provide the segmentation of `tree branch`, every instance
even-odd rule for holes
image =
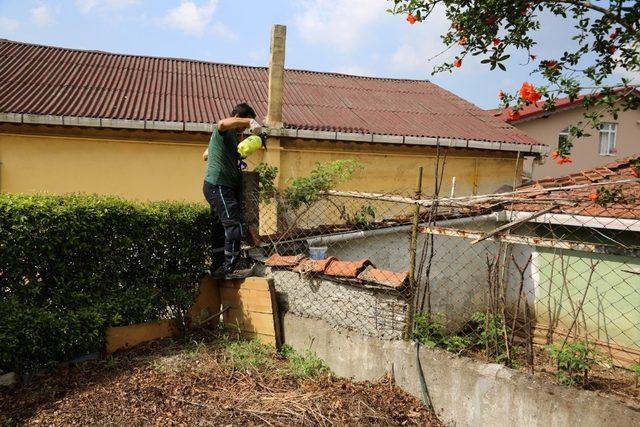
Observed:
[[[617,14],[607,8],[593,4],[590,0],[559,0],[555,1],[543,0],[535,0],[532,2],[537,4],[544,3],[559,3],[572,5],[577,7],[581,7],[598,12],[608,17],[611,21],[616,23],[620,25],[630,32],[635,32],[634,28]]]

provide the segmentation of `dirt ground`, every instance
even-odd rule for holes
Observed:
[[[224,339],[208,340],[190,338],[187,344],[168,341],[149,343],[101,360],[63,367],[33,380],[31,384],[0,390],[0,425],[111,425],[115,426],[150,425],[221,425],[225,426],[254,425],[304,426],[359,425],[407,425],[438,426],[442,425],[421,402],[405,393],[387,380],[376,383],[347,381],[333,377],[316,357],[291,353],[286,358],[254,342],[239,343]]]

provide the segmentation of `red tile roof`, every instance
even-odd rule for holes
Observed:
[[[324,274],[329,276],[346,277],[355,278],[363,270],[365,266],[372,264],[367,258],[363,260],[353,261],[343,261],[335,260],[330,263],[325,270]]]
[[[265,265],[273,267],[289,269],[299,273],[311,273],[320,274],[330,278],[337,278],[355,281],[357,282],[393,288],[399,290],[405,285],[408,279],[408,272],[397,272],[375,268],[371,261],[367,259],[354,261],[341,261],[333,257],[321,260],[312,260],[301,254],[294,256],[282,256],[277,254],[273,254],[265,261]],[[293,260],[297,260],[296,264],[292,265]]]
[[[266,260],[265,265],[269,266],[284,267],[293,267],[298,265],[305,257],[305,256],[301,254],[292,256],[282,256],[278,254],[274,254]]]
[[[358,275],[358,278],[362,280],[376,283],[396,288],[400,288],[405,283],[408,278],[408,272],[394,272],[386,270],[382,270],[370,265]]]
[[[323,273],[327,269],[328,265],[336,259],[335,257],[329,257],[322,260],[316,260],[308,258],[303,259],[293,270],[296,272],[305,273],[310,273],[308,272],[317,273]]]
[[[525,106],[519,110],[519,118],[515,120],[512,120],[508,117],[513,108],[486,110],[494,116],[507,123],[512,124],[528,119],[548,116],[554,113],[568,109],[578,107],[580,107],[586,95],[581,95],[572,100],[568,97],[562,98],[557,98],[555,106],[555,110],[551,112],[545,111],[542,109],[543,103],[539,103],[538,105],[532,104]],[[640,97],[640,93],[636,90],[634,94]],[[623,89],[618,89],[619,91]]]
[[[235,103],[246,101],[253,105],[259,117],[266,116],[268,76],[267,68],[214,63],[185,59],[163,58],[80,50],[30,44],[0,39],[0,112],[47,115],[174,122],[212,123],[228,115]],[[339,74],[287,69],[285,73],[284,100],[284,123],[289,128],[406,136],[437,137],[531,144],[540,143],[481,109],[428,81],[362,77]]]
[[[538,200],[542,203],[517,203],[513,205],[505,205],[508,209],[520,211],[537,211],[550,206],[549,202],[557,200],[574,203],[558,207],[551,212],[580,215],[626,219],[640,219],[640,180],[638,176],[640,169],[640,153],[614,162],[604,166],[557,178],[547,178],[519,188],[515,197]],[[589,198],[592,193],[603,187],[610,190],[618,186],[621,188],[623,195],[629,199],[630,203],[610,203],[605,206],[596,203]],[[585,184],[597,184],[576,188],[571,188]],[[618,181],[631,181],[619,184]]]

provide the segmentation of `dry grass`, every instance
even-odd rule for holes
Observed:
[[[303,355],[286,358],[252,342],[237,343],[226,340],[211,341],[193,341],[187,345],[166,341],[147,344],[107,359],[64,368],[36,379],[32,385],[18,387],[0,396],[0,424],[53,425],[293,425],[301,426],[316,425],[440,425],[437,419],[417,400],[394,386],[387,380],[378,383],[352,382],[332,377],[318,361]]]

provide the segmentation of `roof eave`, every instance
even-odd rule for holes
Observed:
[[[525,122],[541,118],[546,118],[552,115],[560,112],[583,107],[582,103],[584,99],[583,97],[578,97],[572,101],[556,107],[552,110],[548,111],[543,110],[521,115],[517,120],[511,120],[507,117],[503,118],[501,113],[493,116],[509,124],[513,125],[513,124]],[[640,98],[640,90],[636,89],[630,93]],[[494,109],[492,110],[487,110],[493,113],[499,111],[499,109]]]
[[[532,144],[518,143],[511,141],[487,141],[449,137],[422,137],[334,131],[322,131],[284,128],[284,129],[268,129],[269,136],[303,139],[317,139],[350,142],[360,142],[384,144],[403,145],[432,146],[436,147],[482,149],[495,151],[518,152],[525,155],[535,155],[548,153],[549,148],[541,144]],[[45,115],[13,113],[0,113],[0,123],[31,124],[62,126],[123,129],[138,130],[175,131],[209,133],[213,131],[213,124],[209,123],[175,122],[170,122],[146,120],[131,120]]]
[[[627,231],[640,231],[640,219],[625,218],[578,214],[574,213],[560,213],[550,212],[529,220],[531,222],[571,226],[595,228],[612,230]],[[526,218],[531,215],[531,212],[514,210],[506,210],[507,220],[514,221]]]

